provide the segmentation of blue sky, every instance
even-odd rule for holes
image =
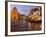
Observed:
[[[25,14],[27,16],[31,10],[32,9],[37,7],[38,6],[33,6],[29,5],[31,6],[27,5],[15,5],[17,6],[11,5],[11,9],[14,7],[16,7],[19,13],[21,14]]]

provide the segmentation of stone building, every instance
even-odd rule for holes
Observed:
[[[41,30],[42,22],[42,15],[41,14],[42,12],[40,7],[32,9],[28,17],[29,19],[29,21],[31,25],[31,29],[34,30]]]
[[[13,22],[17,22],[19,20],[20,14],[18,12],[16,7],[15,6],[11,12],[11,20],[12,24]]]

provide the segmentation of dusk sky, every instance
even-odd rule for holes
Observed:
[[[12,11],[13,7],[16,7],[19,13],[22,14],[28,15],[31,10],[32,9],[37,7],[38,6],[33,6],[29,5],[31,6],[27,5],[15,5],[17,6],[11,5],[10,7]]]

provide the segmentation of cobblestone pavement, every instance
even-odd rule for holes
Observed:
[[[41,23],[33,23],[23,20],[25,21],[20,21],[14,24],[11,24],[11,30],[12,32],[19,31],[28,31],[37,30],[41,30],[41,26],[40,28]]]

